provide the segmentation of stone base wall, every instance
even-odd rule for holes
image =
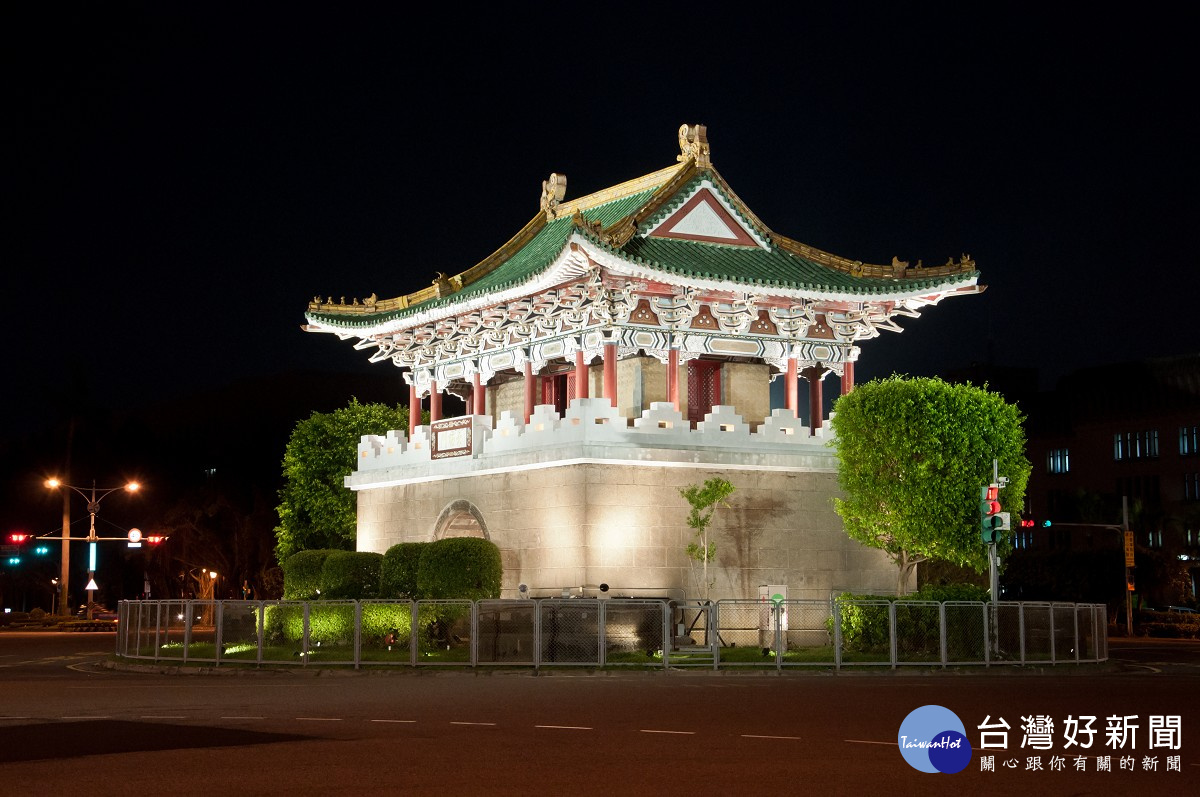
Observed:
[[[790,598],[828,598],[832,592],[844,590],[890,592],[895,588],[896,568],[884,554],[846,538],[832,504],[837,481],[835,473],[629,463],[568,463],[363,488],[358,491],[358,550],[382,552],[399,542],[430,541],[445,535],[449,518],[456,517],[454,534],[461,534],[464,506],[482,521],[478,531],[501,549],[504,567],[503,597],[519,598],[518,585],[527,584],[530,596],[557,596],[565,589],[595,597],[601,582],[610,585],[609,596],[660,596],[694,599],[704,596],[699,564],[692,563],[684,551],[693,534],[686,524],[688,506],[678,489],[719,475],[736,486],[728,509],[719,509],[709,539],[717,544],[717,562],[709,565],[712,598],[757,598],[759,584],[787,584]]]

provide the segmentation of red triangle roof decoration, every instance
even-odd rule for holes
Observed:
[[[724,206],[708,188],[703,188],[647,235],[654,237],[688,240],[729,245],[756,247],[760,245],[748,233],[744,227]]]

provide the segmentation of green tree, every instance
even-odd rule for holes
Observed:
[[[835,402],[832,422],[839,459],[838,480],[845,497],[833,500],[849,537],[886,552],[898,566],[897,595],[904,595],[912,571],[920,561],[935,559],[981,571],[987,567],[987,546],[981,541],[979,525],[980,489],[993,481],[993,459],[998,461],[999,475],[1009,479],[999,498],[1016,523],[1031,469],[1025,454],[1025,436],[1019,409],[985,387],[949,383],[935,378],[910,378],[895,376],[862,384]],[[1012,548],[1007,535],[1000,545],[1002,553]]]
[[[284,483],[279,493],[280,503],[277,509],[280,521],[275,530],[277,559],[282,562],[296,552],[311,549],[354,550],[356,535],[356,501],[353,492],[344,486],[344,480],[355,468],[358,443],[363,435],[383,435],[390,430],[408,428],[408,408],[378,404],[361,404],[353,398],[348,406],[329,413],[316,413],[297,424],[286,447],[283,462]]]
[[[736,490],[729,481],[718,477],[707,479],[702,485],[693,484],[678,490],[690,506],[687,525],[694,530],[694,540],[687,545],[686,552],[691,559],[702,564],[704,596],[708,601],[711,584],[708,575],[708,563],[714,559],[716,554],[716,543],[709,540],[708,531],[713,521],[717,508],[721,506],[728,508],[727,498]]]

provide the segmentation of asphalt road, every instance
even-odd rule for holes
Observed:
[[[1109,651],[1120,666],[1023,671],[997,667],[983,674],[856,671],[839,674],[662,673],[394,672],[221,671],[187,675],[109,669],[102,665],[114,642],[113,634],[0,634],[0,785],[12,795],[207,795],[232,791],[246,795],[371,794],[427,795],[822,794],[1120,794],[1200,792],[1200,644],[1114,641]],[[897,746],[898,727],[910,711],[929,703],[947,707],[962,719],[975,752],[966,769],[953,775],[919,773],[905,762]],[[1052,749],[1022,748],[1022,715],[1052,717],[1059,729],[1066,716],[1096,715],[1099,732],[1091,750],[1066,749],[1058,732]],[[1135,748],[1117,750],[1104,746],[1105,717],[1136,716]],[[1180,716],[1179,749],[1149,749],[1150,716]],[[1012,727],[1006,749],[980,750],[978,724],[1003,716]],[[1112,772],[1096,771],[1096,755],[1111,755]],[[981,757],[994,755],[995,771],[981,771]],[[1168,756],[1178,756],[1178,771],[1168,771]],[[1132,758],[1132,769],[1119,769],[1120,757]],[[1053,756],[1064,758],[1063,769],[1051,769]],[[1043,769],[1026,769],[1037,755]],[[1085,771],[1075,769],[1082,751]]]

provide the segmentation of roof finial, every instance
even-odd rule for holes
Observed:
[[[690,159],[694,160],[697,167],[707,167],[711,166],[709,144],[707,140],[705,125],[696,125],[690,126],[684,123],[679,130],[679,141],[681,153],[676,159],[682,163]]]
[[[551,173],[548,179],[543,182],[543,188],[540,203],[541,210],[546,213],[548,221],[557,218],[557,206],[565,196],[567,179],[565,175]]]

